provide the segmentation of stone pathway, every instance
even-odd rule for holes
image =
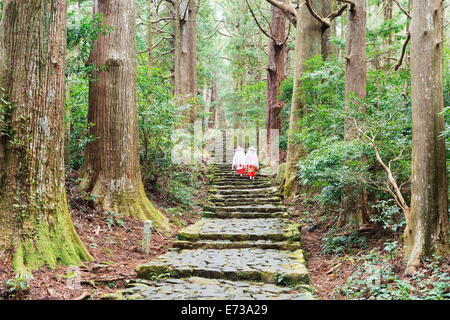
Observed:
[[[171,251],[151,261],[136,268],[138,279],[130,282],[125,289],[114,294],[105,296],[105,299],[151,300],[162,299],[296,299],[313,299],[309,285],[309,278],[299,240],[299,226],[289,221],[286,209],[282,204],[280,196],[272,185],[269,177],[259,176],[254,180],[238,176],[231,172],[228,165],[215,165],[210,168],[209,177],[211,185],[209,203],[204,212],[205,218],[180,231]]]

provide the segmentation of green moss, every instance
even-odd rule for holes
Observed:
[[[199,241],[200,239],[199,234],[197,233],[179,232],[181,233],[178,233],[177,238],[178,240],[191,241]]]
[[[91,192],[98,196],[97,202],[99,206],[113,211],[127,215],[142,221],[151,220],[155,229],[165,234],[169,233],[171,229],[169,223],[168,218],[163,215],[149,200],[145,192],[142,184],[138,184],[137,191],[127,191],[115,192],[111,194],[106,194],[104,197],[100,196],[95,191]],[[108,203],[107,207],[105,204]]]
[[[136,271],[139,278],[148,279],[153,279],[162,275],[166,274],[170,271],[168,267],[163,265],[150,265],[146,264],[148,265],[139,265],[136,267]]]
[[[16,272],[22,274],[26,274],[45,265],[53,270],[58,264],[65,265],[79,265],[84,261],[92,260],[92,258],[84,247],[72,223],[68,210],[65,192],[61,192],[61,199],[55,210],[44,215],[35,214],[27,219],[23,237],[19,242],[13,256],[13,267]]]

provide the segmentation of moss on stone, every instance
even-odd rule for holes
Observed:
[[[155,277],[161,276],[161,275],[169,273],[169,267],[168,267],[164,265],[157,265],[148,264],[144,265],[137,265],[136,270],[138,277],[145,279],[152,279]]]

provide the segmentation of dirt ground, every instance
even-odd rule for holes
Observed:
[[[301,235],[302,247],[305,252],[312,285],[314,287],[316,298],[323,300],[346,300],[345,296],[339,293],[338,287],[342,286],[351,275],[358,269],[359,265],[357,257],[366,254],[374,248],[381,247],[386,239],[386,237],[381,235],[379,230],[375,230],[364,234],[367,240],[368,247],[364,249],[359,248],[357,253],[348,254],[340,256],[323,253],[322,247],[324,235],[329,231],[330,226],[336,223],[328,219],[321,222],[320,207],[316,204],[305,204],[298,200],[292,208],[294,216],[294,220],[301,225]],[[306,211],[310,212],[308,222],[303,222],[301,213]]]
[[[67,300],[100,299],[102,295],[123,288],[126,280],[135,278],[135,266],[144,263],[170,250],[178,229],[196,222],[200,217],[201,208],[183,215],[174,215],[171,210],[165,212],[164,208],[170,207],[165,197],[150,189],[151,201],[168,216],[173,225],[171,234],[165,236],[157,232],[153,233],[150,254],[145,257],[140,251],[140,242],[142,238],[143,222],[122,216],[120,225],[111,225],[111,215],[93,210],[91,205],[78,194],[75,186],[68,182],[67,187],[71,216],[78,233],[94,260],[80,267],[80,286],[70,286],[73,280],[73,268],[60,266],[55,270],[44,268],[33,273],[30,289],[26,294],[17,296],[9,299],[32,300],[38,299]],[[305,251],[312,284],[317,298],[327,300],[345,300],[346,298],[337,290],[359,267],[358,257],[366,254],[373,248],[381,248],[387,237],[376,230],[364,234],[367,240],[368,248],[356,250],[350,254],[340,256],[336,255],[324,254],[322,248],[323,238],[334,222],[321,218],[321,209],[315,204],[298,201],[289,207],[294,220],[301,224],[302,247]],[[0,268],[0,300],[5,297],[6,289],[4,281],[13,277],[13,273],[3,264]],[[199,199],[206,199],[207,185],[195,196]],[[402,272],[401,259],[399,257],[398,272]],[[303,215],[308,210],[308,216]]]
[[[92,209],[88,201],[84,200],[77,192],[77,188],[69,183],[67,187],[71,216],[76,229],[86,248],[94,259],[79,268],[79,272],[70,267],[59,266],[54,270],[46,268],[33,272],[29,291],[25,294],[9,298],[24,300],[66,300],[99,299],[102,294],[109,293],[124,287],[125,280],[135,278],[135,266],[149,261],[155,257],[167,252],[171,247],[178,229],[193,223],[200,218],[200,213],[195,211],[179,216],[175,216],[161,208],[160,204],[164,205],[164,199],[151,199],[159,208],[174,224],[171,234],[165,236],[157,232],[153,232],[149,256],[142,254],[140,249],[143,229],[143,222],[127,217],[114,217],[105,212],[99,212]],[[15,275],[4,264],[0,269],[0,299],[5,298],[7,288],[3,282]],[[113,219],[120,219],[118,224],[112,225]],[[202,190],[198,196],[201,197],[206,190]],[[77,277],[80,281],[80,285],[76,285]]]

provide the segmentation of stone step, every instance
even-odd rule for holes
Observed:
[[[230,185],[232,184],[224,185],[212,185],[209,187],[219,190],[232,190],[251,189],[255,189],[253,190],[271,187],[271,184],[264,183],[262,184],[240,184]]]
[[[254,179],[249,179],[249,177],[245,176],[235,175],[232,175],[228,176],[219,176],[209,177],[209,180],[213,182],[215,181],[230,182],[237,182],[235,181],[244,182],[269,182],[273,181],[273,179],[266,177],[257,176],[256,175]]]
[[[221,185],[228,184],[226,185],[233,184],[259,184],[268,183],[272,184],[272,180],[268,179],[253,179],[251,180],[247,178],[238,177],[240,178],[230,179],[217,179],[211,180],[211,184]]]
[[[177,238],[180,240],[194,241],[205,240],[219,240],[242,241],[261,240],[284,241],[288,240],[293,241],[299,240],[299,225],[292,223],[289,219],[271,218],[265,219],[203,219],[190,226],[179,231]]]
[[[256,198],[247,198],[237,199],[231,198],[226,200],[222,199],[215,200],[213,199],[210,201],[216,206],[230,206],[249,205],[249,204],[260,205],[270,204],[277,205],[282,205],[282,204],[281,200],[276,198],[272,199]]]
[[[240,177],[236,170],[231,170],[227,171],[223,171],[221,172],[215,171],[211,171],[207,173],[209,176],[220,177]],[[256,173],[256,178],[264,178],[268,179],[272,177],[269,176],[264,174],[260,174]]]
[[[246,179],[242,181],[237,180],[232,182],[228,181],[225,182],[221,181],[211,181],[209,184],[210,187],[217,186],[229,186],[227,187],[241,186],[249,188],[253,188],[255,186],[261,186],[263,185],[267,187],[271,187],[274,186],[272,181],[258,181]]]
[[[289,213],[284,211],[285,212],[212,212],[204,211],[203,216],[207,218],[211,218],[232,219],[232,218],[239,219],[250,219],[271,218],[289,218]]]
[[[249,248],[272,249],[293,251],[301,249],[301,245],[299,241],[289,242],[291,241],[277,241],[267,240],[245,241],[216,240],[205,240],[195,241],[177,240],[173,242],[173,248],[184,249],[234,249]]]
[[[210,193],[216,193],[220,195],[226,195],[245,194],[249,195],[260,194],[264,194],[268,196],[271,196],[278,193],[278,192],[277,188],[273,187],[268,187],[270,188],[263,188],[255,190],[256,189],[249,189],[229,190],[219,190],[212,188],[207,191]]]
[[[227,249],[223,250],[211,249],[199,249],[175,251],[171,251],[157,258],[146,264],[138,265],[136,269],[139,278],[150,279],[163,276],[180,278],[191,277],[195,276],[208,278],[232,280],[245,280],[262,281],[266,283],[276,283],[280,285],[290,286],[309,283],[309,277],[302,250],[293,251],[251,248],[244,249]]]
[[[218,279],[212,279],[197,277],[191,277],[183,279],[167,279],[149,282],[149,281],[140,279],[129,282],[126,289],[110,294],[104,295],[101,299],[108,300],[219,300],[312,300],[314,299],[307,286],[299,286],[295,289],[268,284],[244,281],[233,281]]]
[[[259,178],[251,179],[246,176],[235,176],[233,177],[227,177],[209,178],[208,181],[211,184],[215,184],[216,182],[233,184],[240,183],[244,184],[246,183],[250,184],[257,183],[273,183],[273,179],[269,179],[265,178],[257,179]]]
[[[269,195],[264,193],[246,194],[219,194],[215,193],[210,195],[208,199],[211,201],[216,200],[220,201],[221,200],[233,200],[237,199],[248,200],[256,199],[260,200],[265,199],[277,199],[281,201],[284,198],[279,194],[277,193]]]
[[[232,206],[223,206],[209,207],[210,211],[217,212],[268,212],[266,213],[275,212],[281,212],[286,210],[287,209],[283,206],[278,206],[270,204],[262,205],[257,204],[259,205],[254,205]]]

